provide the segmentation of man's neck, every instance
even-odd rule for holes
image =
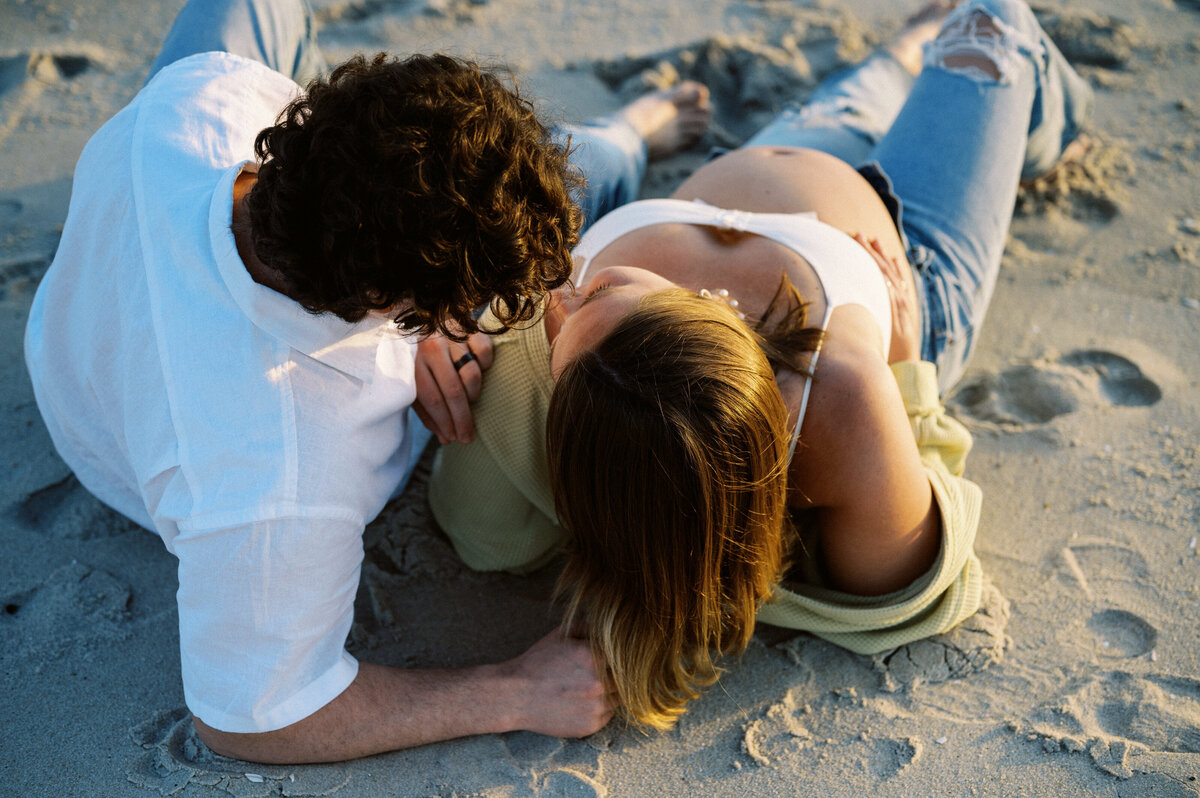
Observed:
[[[247,164],[236,177],[233,189],[232,229],[238,253],[247,271],[255,282],[287,296],[286,284],[279,272],[267,266],[254,253],[252,230],[246,199],[257,181],[257,170],[255,166]]]

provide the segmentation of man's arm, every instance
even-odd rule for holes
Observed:
[[[404,670],[361,662],[356,679],[337,698],[307,718],[276,731],[251,734],[222,732],[206,725],[201,718],[193,719],[200,738],[216,753],[257,763],[284,764],[340,761],[470,735],[523,729],[556,736],[584,736],[600,730],[613,715],[613,698],[586,641],[567,638],[558,629],[543,638],[523,654],[507,662],[457,670]]]

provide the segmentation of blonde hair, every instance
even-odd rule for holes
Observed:
[[[584,625],[595,653],[608,664],[624,716],[640,725],[668,729],[683,712],[685,703],[720,677],[716,657],[741,652],[750,640],[758,607],[769,598],[783,568],[789,439],[788,413],[773,376],[772,361],[795,365],[721,304],[680,288],[648,294],[604,339],[566,365],[557,380],[547,419],[549,469],[558,518],[571,534],[570,552],[557,589],[567,602],[566,626]],[[803,329],[803,307],[788,283],[796,307],[785,314],[785,344],[815,345],[821,332]]]

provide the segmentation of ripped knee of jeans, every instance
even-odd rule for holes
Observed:
[[[1021,33],[993,15],[980,4],[967,3],[960,6],[949,16],[937,37],[926,45],[923,60],[924,66],[944,69],[983,83],[1009,83],[1022,56],[1021,49],[1032,50],[1030,44]]]

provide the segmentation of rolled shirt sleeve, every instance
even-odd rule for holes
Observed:
[[[256,733],[276,730],[308,717],[343,692],[357,676],[358,663],[344,648],[353,618],[353,607],[363,556],[361,524],[339,519],[287,518],[228,528],[182,534],[174,542],[180,563],[178,600],[183,685],[188,708],[209,726],[225,732]]]

